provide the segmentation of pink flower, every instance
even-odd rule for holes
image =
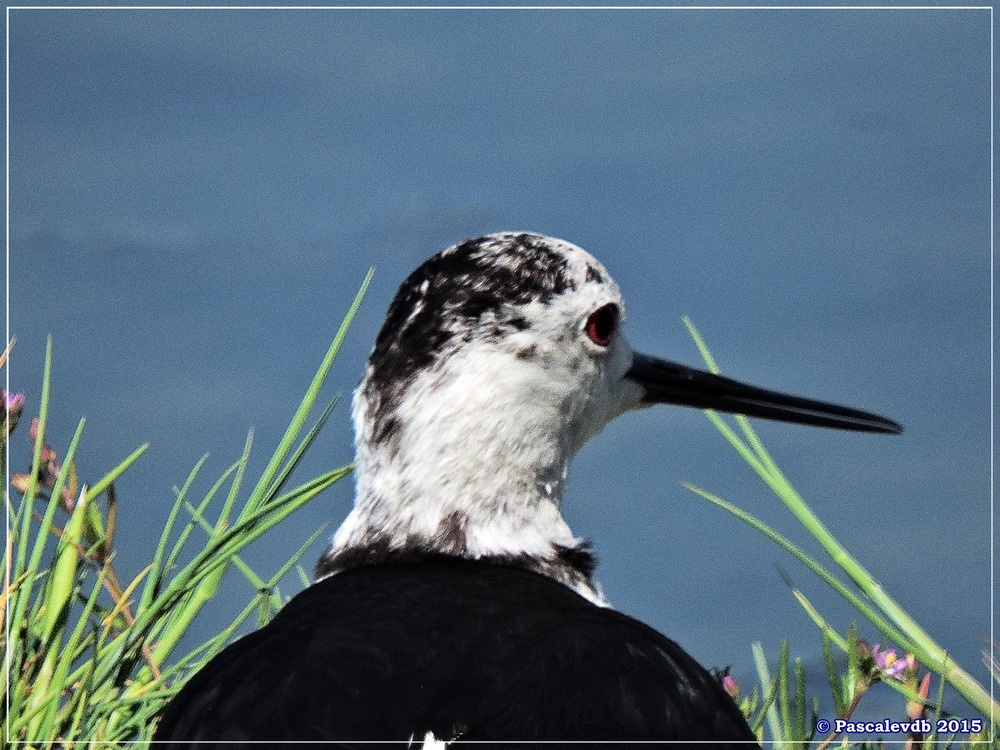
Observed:
[[[872,650],[872,656],[882,676],[898,680],[909,665],[909,660],[905,658],[898,658],[894,649],[889,649],[882,651],[880,645],[875,645]]]
[[[722,679],[722,684],[725,691],[734,699],[738,698],[740,694],[740,687],[736,680],[731,675],[725,675]]]
[[[24,394],[18,393],[8,393],[0,389],[0,392],[3,396],[5,410],[8,436],[13,430],[17,424],[23,409],[26,398]]]

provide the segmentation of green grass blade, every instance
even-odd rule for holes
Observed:
[[[832,642],[832,628],[824,624],[822,630],[823,654],[828,684],[830,688],[836,716],[843,717],[847,707],[844,701],[844,688],[831,646]],[[846,642],[842,648],[846,649]]]
[[[101,569],[74,628],[62,649],[62,656],[58,660],[58,665],[52,679],[47,712],[42,718],[41,727],[56,727],[56,714],[59,709],[59,700],[61,695],[68,694],[73,697],[72,684],[67,681],[67,676],[73,661],[73,657],[82,638],[84,630],[89,623],[92,614],[95,609],[100,591],[104,581],[106,569]],[[70,733],[66,738],[73,738]]]
[[[79,559],[78,547],[82,541],[83,522],[86,514],[87,492],[85,486],[81,491],[79,500],[59,542],[42,613],[41,634],[42,651],[41,666],[35,678],[27,709],[35,715],[26,728],[29,739],[38,737],[44,715],[44,710],[34,713],[38,709],[45,706],[50,695],[51,685],[60,655],[65,623],[79,583],[76,576]]]
[[[855,608],[864,615],[889,638],[910,650],[911,644],[903,633],[882,617],[869,605],[820,564],[789,540],[773,529],[750,514],[705,490],[686,483],[680,483],[686,488],[742,520],[777,543],[817,575]]]
[[[240,459],[236,463],[236,472],[230,485],[230,489],[222,508],[215,531],[219,532],[227,522],[242,487],[246,469],[249,461],[253,443],[254,433],[252,428],[248,433]]]
[[[140,457],[149,449],[150,443],[146,442],[141,445],[95,483],[90,487],[90,496],[95,499],[101,495],[115,481]]]
[[[176,565],[181,552],[188,540],[196,525],[194,519],[190,519],[183,528],[166,562],[167,569],[171,569]],[[197,507],[204,509],[215,496],[230,475],[238,471],[240,460],[229,466],[210,488]],[[180,506],[184,506],[193,480],[193,474],[199,470],[203,462],[199,461],[188,480],[178,493],[176,501]]]
[[[44,515],[38,529],[28,566],[29,570],[38,570],[43,552],[50,539],[50,534],[55,511],[60,505],[63,489],[86,421],[81,419],[74,434],[53,489]]]
[[[355,316],[374,274],[374,269],[370,269],[365,278],[337,332],[320,366],[268,465],[264,471],[257,485],[251,493],[251,498],[257,498],[266,495],[297,437],[314,403],[346,335],[348,328]]]
[[[173,505],[159,538],[150,573],[147,577],[137,609],[137,618],[144,619],[149,616],[148,610],[167,584],[169,574],[176,562],[193,528],[193,524],[189,524],[181,531],[168,556],[166,549],[175,528],[178,516],[190,488],[208,457],[207,454],[202,456],[189,473],[181,489],[177,490]]]
[[[787,639],[783,639],[779,648],[779,656],[777,672],[778,694],[777,706],[782,728],[782,735],[787,742],[791,742],[796,738],[791,721],[790,700],[788,679],[789,665],[789,644]]]
[[[804,668],[800,658],[794,659],[794,682],[795,714],[794,721],[795,739],[805,746],[805,741],[807,737],[806,720],[806,690]]]
[[[771,736],[771,741],[777,745],[787,740],[782,733],[782,727],[779,717],[777,708],[774,704],[778,687],[777,682],[771,678],[762,646],[759,642],[754,642],[751,648],[763,694],[769,697],[761,711],[761,721],[765,716]]]
[[[178,494],[159,539],[152,563],[151,571],[147,579],[137,611],[141,613],[148,608],[150,603],[158,593],[163,583],[163,577],[169,569],[172,563],[172,558],[164,566],[163,559],[178,516],[183,505],[186,494],[208,457],[207,454],[202,456],[188,476],[182,489]],[[173,552],[179,554],[182,543],[174,548]]]
[[[41,456],[47,420],[51,381],[52,355],[52,340],[51,335],[47,340],[46,352],[39,407],[38,425],[28,485],[22,499],[17,519],[14,520],[14,525],[19,525],[16,539],[17,547],[12,562],[11,580],[23,579],[24,583],[8,603],[9,622],[14,623],[16,627],[25,622],[25,613],[40,571],[37,566],[40,559],[34,565],[30,564],[34,554],[29,559],[28,545],[31,538],[32,520],[32,513],[37,490],[37,480],[41,467]],[[12,642],[9,646],[20,652],[22,644]],[[8,708],[12,712],[19,708],[16,702]],[[17,634],[12,632],[12,640],[16,640]]]
[[[268,491],[259,498],[261,503],[266,505],[280,492],[290,476],[312,444],[328,420],[339,400],[337,395],[325,408],[313,426],[303,437],[299,444],[281,468]]]
[[[26,501],[22,506],[20,535],[18,541],[18,550],[14,560],[16,566],[11,577],[18,578],[26,569],[20,566],[28,561],[27,545],[31,535],[31,513],[37,490],[37,481],[41,468],[41,454],[46,431],[51,382],[52,352],[52,337],[48,336],[39,409],[37,434],[33,450],[31,473],[24,497]],[[37,571],[27,568],[29,577],[34,576]]]

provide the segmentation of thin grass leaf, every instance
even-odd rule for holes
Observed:
[[[263,579],[258,575],[244,562],[240,556],[236,555],[231,562],[247,579],[253,589],[259,591],[267,586]],[[185,507],[199,526],[211,537],[216,536],[220,531],[213,527],[204,517],[198,509],[186,502]]]
[[[19,577],[25,570],[21,565],[28,562],[27,545],[30,538],[31,520],[31,513],[37,490],[37,483],[41,468],[41,455],[44,442],[50,392],[52,357],[52,337],[48,336],[39,409],[38,424],[33,453],[31,471],[28,484],[24,494],[25,501],[22,505],[20,536],[18,540],[18,549],[15,561],[14,577]],[[30,576],[34,576],[38,570],[27,567]],[[23,610],[15,613],[15,622],[23,615]]]
[[[9,584],[0,595],[0,619],[4,619],[9,600],[12,596],[17,595],[21,586],[28,579],[28,573],[24,572],[20,577]],[[8,536],[7,547],[8,560],[11,552],[12,540]]]
[[[27,732],[29,738],[37,737],[45,716],[42,712],[34,713],[37,708],[45,705],[50,696],[51,682],[56,670],[66,619],[78,585],[76,574],[79,558],[77,548],[81,540],[87,501],[87,488],[83,487],[78,502],[57,546],[55,562],[48,580],[50,585],[46,593],[40,633],[43,652],[40,668],[35,678],[28,704],[29,712],[34,714],[32,721],[28,723]]]
[[[271,488],[261,496],[260,501],[262,505],[266,505],[279,493],[292,473],[298,466],[301,460],[314,441],[332,413],[339,400],[339,394],[329,403],[313,426],[302,439],[285,464],[278,473]]]
[[[77,738],[80,734],[80,730],[87,705],[87,693],[84,689],[74,693],[74,701],[72,717],[69,729],[67,733],[67,738]]]
[[[826,626],[821,629],[822,635],[824,664],[826,668],[828,684],[830,688],[836,716],[842,717],[846,711],[847,705],[844,701],[843,691],[844,687],[833,654],[831,646],[832,638],[831,633],[833,629]]]
[[[106,629],[110,629],[116,619],[128,605],[128,601],[135,589],[150,571],[153,565],[148,565],[140,572],[118,596],[118,599],[110,613],[105,616],[102,623]]]
[[[786,740],[782,733],[782,727],[775,701],[778,689],[778,683],[771,678],[762,646],[759,642],[754,642],[751,647],[759,680],[763,693],[768,697],[761,711],[760,722],[766,717],[771,736],[771,742],[780,743]]]
[[[269,580],[265,581],[252,570],[238,557],[234,558],[234,563],[241,569],[251,586],[263,596],[267,592],[267,598],[269,599],[271,611],[275,612],[283,606],[284,602],[277,590],[278,582],[294,567],[300,567],[298,563],[312,545],[316,541],[326,528],[326,524],[324,524],[306,539],[289,559]],[[302,588],[309,586],[311,582],[307,579]]]
[[[196,464],[186,479],[184,487],[178,494],[168,516],[167,521],[159,539],[152,563],[152,573],[147,579],[147,584],[144,588],[137,611],[141,612],[147,609],[154,596],[158,595],[163,576],[172,564],[170,558],[164,566],[163,561],[168,543],[188,490],[208,457],[206,453]],[[184,544],[180,542],[174,549],[179,555],[179,550]]]
[[[266,589],[273,589],[277,586],[279,582],[293,567],[297,567],[299,562],[314,542],[323,534],[328,525],[324,524],[314,532],[306,539],[289,559],[286,563],[282,565],[279,569],[264,586]],[[308,582],[304,585],[308,586],[312,582]]]
[[[64,485],[85,425],[85,420],[81,419],[74,434],[51,493],[45,514],[41,520],[29,562],[29,569],[38,569],[45,548],[48,542],[54,516],[56,510],[61,504]]]
[[[250,583],[252,588],[258,590],[264,586],[264,582],[262,578],[255,573],[239,556],[234,556],[232,560],[232,564],[241,571]],[[218,535],[221,531],[214,527],[205,519],[200,510],[189,503],[185,503],[185,508],[199,527],[209,535],[210,538]]]
[[[227,520],[234,506],[241,488],[250,457],[255,431],[251,428],[248,432],[242,453],[236,464],[236,472],[230,485],[230,489],[225,502],[219,516],[219,522],[216,526],[216,531],[221,531]]]
[[[180,489],[176,490],[174,504],[168,519],[168,524],[161,538],[161,544],[165,544],[168,540],[168,533],[172,532],[178,515],[194,482],[208,458],[208,454],[204,454],[197,462],[189,473]],[[194,531],[194,524],[189,521],[181,531],[173,545],[162,567],[157,566],[155,579],[159,582],[174,566],[189,536]],[[161,557],[162,553],[159,549],[156,557]],[[230,470],[235,470],[231,465]]]
[[[175,566],[186,543],[197,525],[196,520],[192,518],[187,521],[169,555],[162,573],[164,577]],[[197,507],[204,510],[214,497],[225,482],[234,472],[238,472],[243,458],[229,466],[211,487]],[[172,606],[173,602],[168,603],[162,600],[164,595],[176,581],[176,575],[158,591],[160,606],[154,607],[148,607],[143,611],[142,616],[149,619],[156,619],[161,611]],[[207,455],[197,465],[177,495],[175,502],[178,510],[186,504],[186,499],[194,479],[194,475],[202,466]]]
[[[90,487],[91,498],[97,498],[130,467],[149,449],[150,443],[146,442],[139,446],[116,466],[108,472]]]
[[[86,420],[81,419],[63,461],[38,528],[27,570],[37,571],[40,567],[42,557],[49,542],[56,510],[62,506],[63,488],[73,462],[83,429]],[[37,598],[32,608],[30,618],[36,622],[41,615],[40,610],[50,600],[48,594]],[[53,584],[53,577],[46,577],[46,584],[59,586],[59,582]],[[31,504],[25,502],[26,511],[30,516]],[[58,558],[60,546],[55,554]],[[63,579],[62,584],[71,579]],[[43,640],[49,636],[43,634]]]
[[[814,622],[820,629],[825,642],[831,642],[836,644],[842,651],[846,652],[848,648],[847,643],[815,608],[802,592],[798,588],[793,588],[792,594]]]
[[[847,666],[846,670],[847,682],[847,691],[845,695],[845,700],[849,708],[858,690],[863,677],[860,662],[858,645],[859,639],[857,625],[852,622],[847,632]]]
[[[362,283],[329,348],[320,366],[269,463],[262,474],[256,486],[250,495],[252,503],[257,498],[266,496],[280,467],[284,462],[312,407],[346,335],[348,328],[355,316],[374,274],[374,269],[370,269]]]
[[[795,705],[795,717],[794,719],[795,739],[801,742],[804,748],[807,737],[806,726],[806,690],[804,670],[800,657],[794,660],[794,675],[795,687],[794,691]]]
[[[856,609],[867,617],[887,638],[905,646],[909,651],[911,645],[905,635],[886,620],[831,573],[792,542],[766,524],[745,511],[715,495],[688,483],[681,482],[682,486],[744,521],[780,545],[812,571],[844,598]]]
[[[305,570],[300,564],[296,568],[299,578],[304,588],[311,584],[311,579]]]
[[[57,509],[60,505],[60,497],[51,494],[47,502],[46,509],[37,531],[37,537],[32,548],[32,554],[25,574],[31,573],[31,584],[22,592],[23,596],[17,599],[12,620],[16,624],[39,622],[41,618],[41,610],[46,601],[46,591],[51,584],[48,569],[41,569],[40,561],[50,537],[50,533],[53,526],[52,520]],[[39,593],[30,609],[30,613],[27,617],[18,614],[18,609],[26,609],[34,591],[34,581],[40,581],[41,585]]]
[[[936,741],[937,737],[937,733],[936,728],[943,712],[945,680],[939,680],[939,685],[937,699],[937,706],[932,723],[932,731],[928,738],[932,742]]]
[[[790,701],[788,678],[789,666],[789,645],[787,639],[783,639],[780,645],[777,673],[778,693],[778,699],[777,703],[782,727],[782,731],[785,741],[790,742],[794,741],[795,735],[791,720]]]
[[[71,683],[67,682],[67,676],[73,660],[72,656],[76,651],[92,613],[95,609],[106,571],[102,569],[80,614],[76,625],[66,642],[63,651],[65,655],[59,660],[57,668],[52,680],[52,686],[50,690],[48,711],[41,721],[41,726],[54,728],[56,724],[56,714],[59,709],[59,702],[63,695],[72,695]],[[53,736],[52,732],[47,732],[46,736]],[[68,733],[65,737],[73,737]]]
[[[7,360],[12,350],[16,343],[16,337],[12,336],[9,341],[7,346],[0,356],[0,368],[4,367]]]
[[[103,544],[100,554],[102,560],[106,560],[110,558],[112,554],[114,540],[117,524],[117,495],[112,484],[107,487],[107,502],[108,512]]]

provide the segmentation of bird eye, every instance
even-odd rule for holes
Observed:
[[[609,343],[617,328],[619,319],[619,310],[615,304],[609,303],[599,308],[588,317],[585,326],[585,332],[593,343],[605,348]]]

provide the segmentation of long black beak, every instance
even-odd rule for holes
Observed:
[[[898,434],[904,430],[897,422],[869,412],[756,387],[731,379],[664,360],[637,353],[626,376],[641,386],[645,392],[642,402],[648,404],[663,403],[710,409],[775,420],[856,431]]]

